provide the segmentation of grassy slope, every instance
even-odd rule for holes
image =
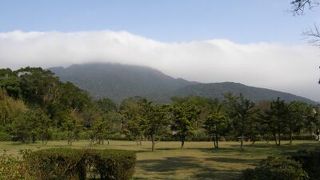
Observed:
[[[263,142],[259,142],[254,145],[247,144],[244,151],[239,151],[239,143],[235,142],[221,142],[221,150],[213,150],[209,148],[213,145],[209,142],[186,142],[185,149],[181,150],[179,142],[160,142],[156,144],[157,152],[150,152],[151,142],[143,142],[143,146],[137,146],[135,142],[125,141],[111,141],[110,145],[98,145],[90,146],[88,141],[79,141],[74,143],[72,147],[77,148],[89,147],[98,148],[108,148],[132,150],[137,151],[137,163],[135,175],[135,179],[235,179],[239,175],[241,170],[254,167],[260,160],[271,155],[278,155],[284,152],[293,151],[302,148],[320,147],[320,143],[313,141],[297,141],[292,145],[287,145],[285,144],[280,147],[277,147],[272,144],[267,144]],[[34,149],[32,150],[54,147],[69,147],[65,141],[51,141],[47,145],[37,144],[20,144],[9,142],[0,142],[0,148],[11,154],[18,154],[19,150],[24,149]]]

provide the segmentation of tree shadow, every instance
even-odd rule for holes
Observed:
[[[152,173],[160,173],[164,175],[168,175],[168,177],[175,174],[177,170],[186,170],[191,169],[196,170],[190,178],[193,179],[234,179],[239,176],[241,172],[236,170],[222,170],[211,168],[204,164],[196,158],[184,156],[178,157],[168,157],[164,159],[158,160],[142,160],[138,161],[139,165],[144,171]],[[228,158],[209,158],[205,160],[221,162],[238,163],[253,163],[259,160],[240,160]]]
[[[241,172],[240,171],[228,170],[219,170],[207,168],[199,171],[194,175],[193,175],[191,179],[209,180],[215,179],[217,180],[221,179],[222,180],[233,180],[238,179],[238,178],[241,174]]]
[[[183,156],[179,156],[181,157],[168,157],[164,159],[160,160],[142,160],[138,161],[138,162],[145,171],[162,172],[176,171],[176,170],[192,168],[201,168],[201,165],[197,162],[196,158]]]
[[[236,158],[220,157],[210,157],[212,158],[207,158],[204,160],[209,161],[221,162],[226,163],[239,163],[244,164],[255,165],[260,161],[262,160],[260,159],[244,159]]]

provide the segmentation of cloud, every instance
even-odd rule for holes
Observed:
[[[306,45],[292,45],[277,43],[264,43],[240,44],[224,39],[184,42],[161,42],[126,32],[102,31],[74,32],[67,33],[63,32],[30,32],[14,31],[8,32],[0,33],[0,67],[4,67],[17,68],[25,66],[40,66],[45,68],[55,66],[66,66],[77,63],[100,62],[110,62],[130,64],[149,66],[160,70],[169,75],[202,82],[213,82],[232,81],[260,87],[264,87],[289,92],[311,98],[316,100],[320,100],[320,87],[317,83],[320,72],[317,68],[320,64],[320,52],[319,48]]]

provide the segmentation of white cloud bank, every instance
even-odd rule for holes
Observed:
[[[65,66],[78,63],[99,62],[111,62],[149,66],[160,70],[174,77],[181,77],[190,80],[205,82],[216,82],[229,81],[240,82],[249,85],[270,88],[289,92],[316,100],[320,100],[320,87],[317,83],[320,74],[318,68],[320,64],[320,49],[306,45],[289,45],[274,43],[262,43],[240,44],[227,40],[215,40],[169,43],[161,42],[124,32],[102,31],[76,32],[69,33],[59,32],[27,32],[16,31],[10,32],[0,33],[0,67],[5,67],[16,68],[26,66],[40,66],[44,67],[61,66]]]

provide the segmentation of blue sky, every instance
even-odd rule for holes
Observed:
[[[294,16],[290,9],[290,0],[0,0],[0,67],[18,68],[28,66],[40,66],[45,68],[55,66],[67,66],[72,64],[94,62],[108,62],[141,65],[155,68],[173,77],[202,82],[220,82],[227,81],[238,82],[252,86],[263,87],[287,92],[311,98],[320,101],[318,79],[320,75],[318,68],[320,56],[319,48],[310,46],[302,33],[312,27],[316,23],[320,23],[320,7],[308,11],[302,16]]]
[[[303,38],[301,33],[316,23],[320,15],[320,11],[308,11],[306,15],[302,16],[294,16],[289,12],[290,8],[290,0],[179,0],[64,0],[0,0],[0,32],[6,32],[15,30],[30,31],[59,31],[66,32],[83,31],[106,30],[118,31],[122,30],[160,41],[173,42],[213,39],[228,39],[240,43],[267,42],[274,42],[293,43],[302,42]]]

